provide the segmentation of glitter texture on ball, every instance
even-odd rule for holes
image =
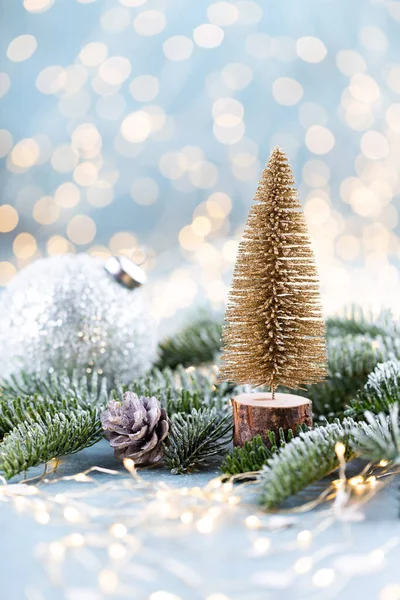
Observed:
[[[82,373],[95,370],[109,378],[111,382],[127,382],[143,374],[151,368],[156,356],[157,338],[155,321],[147,310],[143,289],[130,290],[113,279],[105,270],[103,260],[82,253],[77,255],[61,255],[37,260],[17,274],[0,297],[0,372],[5,377],[24,371],[28,373],[45,373],[57,368],[76,369]]]

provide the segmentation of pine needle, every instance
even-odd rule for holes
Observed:
[[[35,421],[28,419],[16,427],[8,434],[0,445],[0,470],[5,478],[8,479],[30,468],[57,458],[74,453],[94,444],[102,438],[103,433],[97,409],[93,408],[88,410],[70,411],[65,413],[61,412],[55,415],[47,414]]]
[[[383,309],[377,316],[357,305],[352,305],[345,308],[342,313],[328,318],[326,324],[328,337],[343,337],[349,335],[366,335],[370,337],[376,337],[380,336],[384,337],[388,336],[397,337],[400,329],[398,321],[394,317],[392,311],[388,309]]]
[[[0,398],[0,438],[12,430],[18,425],[26,420],[33,422],[39,419],[43,419],[47,414],[54,418],[59,412],[76,411],[82,410],[78,401],[74,398],[60,398],[56,397],[53,399],[36,395],[31,396]]]
[[[211,458],[225,453],[227,443],[232,439],[232,424],[230,415],[220,417],[215,409],[205,408],[198,410],[194,408],[190,414],[178,413],[172,418],[171,429],[165,447],[165,462],[174,474],[192,471],[208,463]]]
[[[179,365],[186,367],[199,365],[213,361],[219,352],[221,345],[221,321],[208,313],[204,313],[200,317],[177,333],[173,336],[166,339],[159,344],[159,359],[156,366],[161,369],[168,367],[174,368]]]
[[[231,397],[240,390],[226,383],[217,384],[216,372],[212,368],[203,370],[193,369],[187,370],[180,365],[174,370],[168,367],[162,370],[156,369],[146,376],[118,389],[113,395],[121,396],[124,391],[129,390],[144,396],[156,396],[169,415],[181,412],[190,413],[193,408],[199,409],[207,407],[216,409],[218,413],[225,414],[229,410]]]
[[[44,375],[27,374],[22,372],[0,382],[0,401],[6,401],[14,399],[18,397],[33,396],[38,396],[52,399],[55,401],[73,399],[77,401],[81,407],[106,404],[108,398],[107,379],[99,375],[95,370],[91,376],[81,376],[76,370],[70,374],[66,371],[58,371]]]
[[[328,419],[343,418],[344,412],[352,399],[356,397],[359,390],[366,384],[368,376],[378,363],[382,362],[394,357],[400,357],[400,341],[391,337],[380,337],[374,338],[358,335],[360,336],[349,336],[330,339],[328,343],[328,376],[325,381],[308,387],[306,395],[313,403],[314,416]]]
[[[400,361],[396,360],[390,360],[377,366],[369,376],[363,390],[361,390],[356,398],[352,400],[346,414],[355,419],[364,419],[365,412],[369,412],[374,414],[383,413],[388,415],[394,403],[400,402]]]
[[[389,409],[388,414],[380,413],[378,416],[368,412],[365,415],[366,422],[361,422],[358,430],[355,436],[354,446],[363,458],[378,464],[382,460],[390,462],[400,462],[400,434],[399,411],[399,404],[395,403]]]
[[[329,474],[339,466],[338,459],[335,452],[335,446],[337,442],[342,442],[346,448],[345,459],[349,460],[355,456],[352,441],[356,424],[352,419],[348,418],[341,423],[337,421],[315,429],[305,433],[301,433],[271,458],[263,468],[259,476],[260,490],[260,502],[264,508],[269,509],[275,507],[289,497],[299,492],[312,483]]]
[[[292,429],[289,429],[286,435],[283,429],[280,427],[278,439],[273,431],[270,430],[265,433],[268,440],[268,446],[260,435],[255,436],[252,440],[246,441],[243,447],[236,446],[225,458],[221,468],[224,473],[232,475],[243,473],[258,471],[263,467],[270,458],[292,440],[294,436]],[[296,435],[303,431],[307,431],[310,429],[305,425],[299,425]]]

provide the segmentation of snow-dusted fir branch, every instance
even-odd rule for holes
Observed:
[[[176,334],[163,340],[159,346],[159,358],[157,364],[159,368],[169,367],[173,368],[179,365],[188,366],[198,365],[213,361],[219,352],[221,345],[222,320],[206,312],[190,324],[189,324]]]
[[[74,411],[78,412],[83,410],[77,399],[73,398],[59,397],[55,396],[51,398],[35,395],[29,396],[0,398],[0,438],[12,430],[21,423],[27,420],[33,422],[46,417],[46,415],[53,417],[62,412]]]
[[[56,401],[62,400],[66,402],[72,399],[76,400],[82,408],[97,405],[104,405],[108,398],[107,379],[101,376],[95,371],[90,375],[82,375],[76,371],[71,373],[61,370],[45,375],[26,374],[22,372],[0,382],[0,401],[4,401],[13,400],[18,397],[38,396]]]
[[[357,425],[352,419],[348,418],[341,423],[337,421],[304,433],[296,437],[279,452],[269,459],[259,475],[260,493],[260,503],[267,509],[273,508],[289,497],[295,494],[314,482],[322,478],[338,467],[338,459],[335,452],[335,446],[337,442],[342,442],[346,449],[345,459],[349,461],[355,454],[352,444],[352,438]]]
[[[77,452],[99,441],[102,436],[102,429],[97,408],[92,408],[87,410],[71,411],[54,415],[48,414],[34,422],[28,419],[13,429],[4,439],[0,446],[0,471],[4,477],[8,479],[28,469],[56,458]]]
[[[192,409],[209,408],[214,408],[220,413],[226,414],[229,407],[233,391],[233,387],[226,383],[216,384],[216,371],[212,368],[203,370],[193,369],[188,370],[180,366],[173,370],[168,367],[162,370],[155,369],[147,375],[117,390],[114,396],[120,397],[122,393],[128,390],[147,397],[156,396],[162,407],[166,409],[169,416],[179,412],[190,413]]]
[[[368,377],[366,385],[359,393],[357,397],[351,402],[346,414],[354,418],[358,418],[363,419],[366,410],[375,414],[382,413],[389,414],[392,405],[396,402],[400,402],[400,360],[393,359],[378,365]]]
[[[199,410],[193,409],[189,414],[178,413],[172,418],[171,431],[164,446],[166,463],[173,473],[181,473],[192,471],[205,464],[212,458],[225,453],[227,443],[232,439],[232,424],[230,415],[220,416],[214,408],[203,408]]]
[[[381,460],[399,462],[400,460],[400,434],[399,411],[399,404],[395,403],[390,408],[387,415],[382,413],[377,416],[369,412],[365,414],[366,422],[361,422],[358,430],[355,435],[354,444],[355,449],[365,458],[376,463],[380,462]]]
[[[347,407],[352,399],[356,397],[357,393],[365,384],[369,375],[378,364],[393,358],[400,358],[400,340],[393,337],[373,337],[361,335],[332,338],[328,340],[328,376],[326,380],[318,384],[308,387],[307,396],[313,403],[313,409],[315,417],[322,417],[330,420],[336,417],[342,418]]]
[[[334,315],[327,319],[326,324],[328,337],[343,337],[349,335],[366,335],[370,337],[398,337],[400,330],[400,325],[390,309],[384,309],[377,315],[357,305],[350,305],[343,310],[340,314]]]
[[[293,439],[294,434],[291,428],[285,433],[281,427],[277,436],[274,432],[270,430],[265,433],[268,444],[264,441],[260,435],[255,436],[252,440],[245,442],[243,447],[237,446],[226,456],[221,468],[224,473],[232,475],[258,471],[262,468],[271,457]],[[302,431],[309,431],[308,425],[301,424],[296,432],[297,436]]]

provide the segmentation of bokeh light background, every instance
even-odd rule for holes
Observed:
[[[220,308],[226,297],[238,243],[263,164],[272,146],[280,144],[290,157],[315,248],[321,278],[325,311],[329,313],[350,302],[397,307],[400,295],[398,218],[400,177],[400,1],[350,0],[240,0],[236,1],[188,0],[4,0],[0,5],[0,117],[1,195],[0,218],[0,285],[5,286],[18,269],[40,256],[82,251],[101,256],[122,252],[143,263],[151,278],[152,309],[161,321],[181,314],[194,303],[207,301]]]

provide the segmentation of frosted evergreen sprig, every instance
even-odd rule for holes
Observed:
[[[313,403],[313,410],[316,417],[322,417],[327,419],[342,418],[349,403],[366,383],[368,376],[378,364],[393,358],[400,358],[400,339],[389,337],[380,337],[374,338],[367,336],[358,335],[334,338],[328,340],[328,376],[326,380],[318,384],[310,386],[307,391],[307,396]]]
[[[236,446],[226,457],[221,467],[222,471],[227,474],[233,475],[250,472],[259,471],[271,457],[293,439],[294,434],[291,428],[285,435],[284,430],[280,427],[278,437],[270,430],[265,433],[268,440],[268,446],[260,435],[255,436],[252,440],[246,441],[243,447]],[[297,435],[302,431],[307,431],[310,429],[305,425],[300,425],[297,430]]]
[[[28,419],[33,422],[46,416],[46,415],[55,416],[60,412],[75,411],[79,412],[82,408],[76,398],[62,398],[54,397],[54,399],[35,395],[31,396],[0,398],[0,438],[1,438],[21,423]]]
[[[363,458],[377,463],[382,460],[400,462],[400,434],[399,411],[399,405],[396,401],[389,409],[387,414],[374,415],[368,411],[365,415],[366,422],[361,422],[358,430],[355,435],[354,446]]]
[[[160,368],[169,367],[173,368],[179,365],[187,367],[212,362],[220,351],[221,343],[222,320],[206,312],[192,323],[186,326],[180,331],[173,336],[166,338],[159,346],[159,359],[157,365]]]
[[[196,369],[186,369],[180,365],[175,370],[168,367],[162,370],[155,369],[150,373],[126,386],[122,386],[113,393],[114,397],[122,395],[125,391],[129,390],[144,396],[156,396],[169,415],[181,412],[190,413],[193,408],[198,409],[202,407],[215,408],[220,414],[226,414],[230,405],[230,399],[240,388],[225,383],[217,384],[217,375],[213,368],[200,371]]]
[[[278,448],[275,443],[270,449],[265,443],[260,435],[256,435],[251,441],[246,441],[243,447],[236,446],[225,458],[221,466],[221,470],[226,474],[231,475],[259,471],[269,458],[271,458]]]
[[[71,411],[54,415],[47,414],[35,421],[28,419],[13,429],[4,439],[0,446],[0,471],[7,480],[28,469],[56,458],[74,453],[94,444],[101,439],[103,434],[98,412],[96,408],[85,410]]]
[[[346,418],[342,423],[336,421],[307,432],[301,433],[270,459],[261,471],[259,476],[260,492],[260,502],[264,508],[269,509],[274,507],[282,502],[287,498],[299,492],[312,483],[324,477],[337,468],[339,463],[335,451],[336,442],[342,442],[346,447],[345,459],[349,460],[355,456],[352,441],[357,424],[351,418]]]
[[[35,396],[39,396],[49,398],[57,401],[71,399],[76,399],[81,407],[106,404],[108,397],[107,379],[94,371],[90,376],[86,375],[81,375],[78,371],[74,371],[70,374],[66,371],[61,370],[45,375],[20,373],[12,376],[0,382],[0,401],[7,401],[12,400],[18,397]]]
[[[364,419],[364,414],[368,411],[375,414],[382,413],[389,414],[391,408],[393,404],[400,401],[400,361],[394,359],[383,363],[379,364],[369,376],[363,390],[360,391],[357,397],[350,402],[350,405],[345,414],[358,419]]]
[[[226,444],[232,439],[232,431],[231,414],[221,417],[214,408],[202,408],[198,410],[194,408],[189,414],[177,413],[172,419],[170,432],[164,447],[165,453],[164,457],[166,463],[173,473],[183,473],[194,470],[208,462],[210,458],[226,453]]]
[[[396,337],[400,330],[400,325],[393,315],[392,311],[388,309],[384,309],[377,315],[357,305],[352,305],[345,308],[342,313],[328,318],[326,322],[327,332],[328,338],[335,337],[343,337],[349,335],[366,335],[370,337]]]

